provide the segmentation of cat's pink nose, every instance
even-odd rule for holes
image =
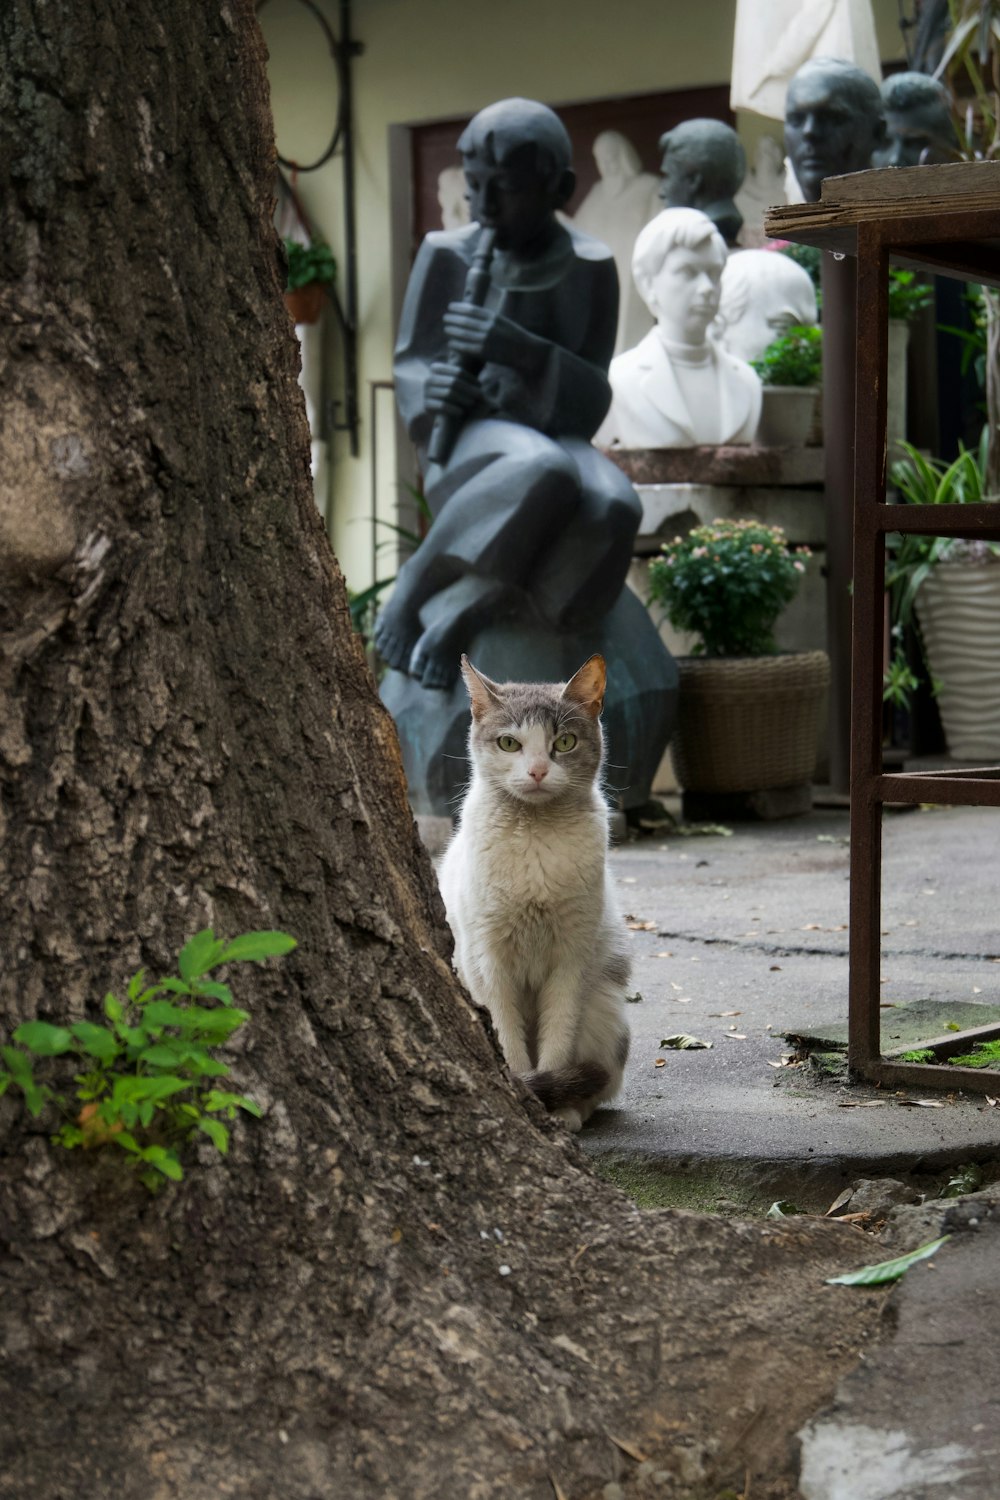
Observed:
[[[540,763],[530,767],[528,774],[538,785],[544,780],[548,773],[549,768],[547,764]]]

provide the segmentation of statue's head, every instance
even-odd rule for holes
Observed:
[[[571,168],[571,143],[566,129],[552,110],[536,101],[514,98],[492,104],[474,116],[457,143],[462,155],[471,217],[482,225],[496,228],[499,248],[525,251],[554,221],[555,211],[565,205],[575,188],[575,178]]]
[[[703,208],[710,203],[733,198],[742,185],[746,174],[746,158],[744,149],[735,131],[723,122],[708,118],[687,120],[661,136],[658,146],[662,155],[660,196],[667,207]]]
[[[718,309],[721,277],[728,253],[725,243],[712,221],[698,210],[685,207],[663,210],[640,231],[633,250],[632,269],[635,285],[666,336],[684,344],[701,344]]]
[[[816,324],[817,318],[817,299],[814,285],[807,271],[787,255],[764,249],[746,249],[730,255],[722,272],[719,314],[722,342],[730,352],[748,361],[759,358],[769,344],[792,326]]]
[[[593,143],[593,154],[599,175],[602,179],[613,178],[627,179],[637,176],[641,170],[641,162],[638,152],[630,140],[620,132],[613,130],[607,130],[598,134]]]
[[[873,154],[884,146],[886,130],[880,89],[873,79],[858,66],[839,58],[814,58],[805,63],[794,75],[787,89],[785,113],[785,147],[805,201],[818,201],[824,178],[866,169],[871,165]]]
[[[958,144],[952,116],[951,99],[944,84],[924,73],[902,72],[885,80],[881,87],[888,137],[885,148],[875,153],[874,164],[880,166],[907,166],[953,160]]]

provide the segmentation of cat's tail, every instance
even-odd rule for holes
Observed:
[[[610,1070],[595,1062],[578,1062],[556,1070],[535,1071],[522,1076],[524,1081],[549,1112],[584,1106],[608,1089],[612,1076]]]

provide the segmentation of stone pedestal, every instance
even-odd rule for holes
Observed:
[[[567,681],[593,653],[603,654],[609,671],[603,721],[606,749],[604,779],[612,805],[627,810],[647,802],[675,722],[678,672],[644,605],[627,586],[610,612],[587,630],[561,634],[537,620],[507,621],[488,626],[471,642],[466,652],[475,667],[496,681]],[[389,671],[382,684],[381,695],[397,726],[412,808],[417,815],[455,816],[469,777],[467,751],[470,701],[461,678],[448,690],[427,689],[401,672]]]

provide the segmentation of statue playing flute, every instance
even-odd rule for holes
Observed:
[[[402,566],[392,594],[376,624],[375,642],[385,662],[428,688],[448,689],[458,676],[459,660],[481,628],[513,616],[562,632],[589,628],[612,608],[622,590],[641,514],[640,502],[626,477],[590,443],[611,402],[607,371],[616,338],[618,279],[610,249],[556,217],[575,189],[569,137],[558,117],[542,104],[510,98],[477,114],[459,139],[472,221],[467,227],[428,234],[416,258],[403,307],[394,364],[398,407],[418,452],[433,525],[417,552]]]

